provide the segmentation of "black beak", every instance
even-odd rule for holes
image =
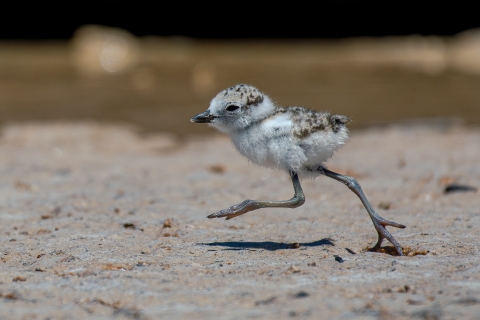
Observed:
[[[217,117],[210,114],[209,110],[208,110],[204,112],[196,115],[190,120],[191,122],[200,123],[211,123],[213,119],[217,118]]]

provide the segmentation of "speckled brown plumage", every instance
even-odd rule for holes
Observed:
[[[242,102],[246,108],[256,106],[263,102],[264,98],[264,94],[254,87],[243,84],[239,84],[226,89],[223,92],[223,96],[225,97],[229,96],[232,101]]]
[[[301,107],[292,107],[284,108],[278,107],[274,114],[285,113],[290,113],[293,125],[292,130],[293,135],[301,139],[306,137],[313,133],[321,131],[330,130],[336,133],[337,132],[351,120],[347,117],[342,115],[333,115],[327,112],[321,112],[308,109]]]

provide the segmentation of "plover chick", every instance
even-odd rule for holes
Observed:
[[[364,194],[360,185],[354,178],[336,173],[326,169],[325,163],[348,138],[348,131],[345,124],[349,122],[349,118],[345,116],[315,111],[300,107],[293,107],[283,108],[275,105],[273,101],[266,95],[253,86],[243,84],[239,84],[220,92],[212,99],[208,110],[193,117],[190,122],[207,123],[219,130],[230,135],[233,143],[239,152],[252,162],[265,167],[278,169],[288,172],[292,180],[295,194],[290,200],[280,201],[269,201],[247,200],[212,214],[207,218],[220,218],[224,217],[228,220],[248,212],[262,208],[275,207],[295,208],[302,205],[306,201],[298,178],[313,177],[323,175],[343,183],[359,197],[370,217],[378,234],[378,240],[372,251],[378,249],[385,238],[393,244],[399,255],[403,255],[401,247],[391,234],[387,231],[386,226],[405,228],[405,226],[385,219],[376,213]]]

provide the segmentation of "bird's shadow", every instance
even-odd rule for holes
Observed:
[[[198,245],[213,246],[219,246],[228,247],[223,250],[234,250],[257,249],[263,249],[271,251],[290,249],[297,249],[301,247],[306,247],[329,246],[334,246],[334,240],[330,238],[325,238],[320,240],[312,242],[304,243],[287,243],[266,241],[264,242],[242,242],[236,241],[220,242],[202,243],[198,243]]]

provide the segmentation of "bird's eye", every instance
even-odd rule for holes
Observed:
[[[240,106],[232,105],[228,105],[225,109],[228,111],[234,111],[240,108],[238,107]]]

